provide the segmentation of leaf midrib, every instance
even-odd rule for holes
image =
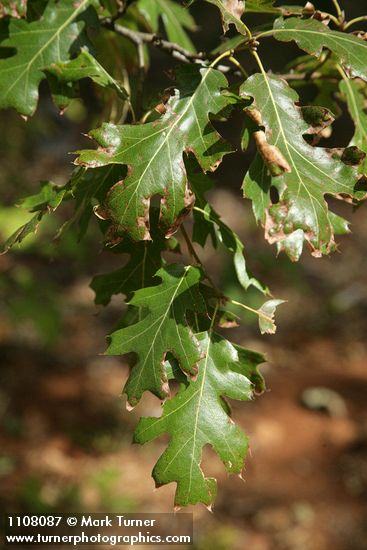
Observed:
[[[195,460],[195,454],[196,442],[199,420],[199,414],[201,410],[201,403],[203,395],[206,380],[206,376],[208,364],[211,341],[211,330],[208,336],[208,341],[203,369],[202,380],[199,394],[197,404],[197,408],[194,426],[193,441],[191,457],[190,471],[189,476],[189,483],[187,492],[188,498],[191,490],[192,478],[192,473],[193,467]]]
[[[124,213],[120,218],[120,224],[122,224],[124,214],[127,212],[131,203],[138,191],[146,173],[163,147],[167,143],[169,143],[169,139],[171,134],[176,128],[187,113],[191,107],[197,95],[198,91],[204,83],[207,77],[211,71],[211,67],[208,67],[199,85],[196,89],[189,101],[185,109],[173,124],[164,139],[159,146],[157,150],[152,157],[138,180],[135,185],[135,188],[125,208]]]
[[[266,73],[262,72],[264,80],[265,80],[273,107],[276,114],[281,135],[282,135],[287,152],[292,165],[299,181],[299,185],[297,197],[298,197],[301,185],[303,186],[306,192],[309,196],[311,202],[315,217],[317,220],[317,213],[313,201],[313,197],[308,190],[306,185],[304,184],[297,167],[294,161],[293,157],[290,152],[287,139],[283,128],[281,120],[275,101],[270,84],[269,83]]]

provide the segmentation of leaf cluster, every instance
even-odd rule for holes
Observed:
[[[130,356],[131,370],[124,388],[129,409],[135,406],[148,390],[164,402],[160,418],[141,418],[133,439],[141,444],[167,433],[171,440],[152,471],[157,486],[175,481],[177,507],[201,502],[210,507],[215,500],[216,480],[206,477],[201,465],[203,448],[209,444],[219,456],[228,472],[241,474],[248,445],[247,438],[231,419],[227,399],[248,400],[265,388],[257,367],[265,358],[228,341],[219,331],[236,325],[240,319],[232,308],[242,308],[258,316],[261,333],[273,334],[276,328],[273,314],[282,301],[271,297],[257,308],[225,296],[201,260],[199,249],[211,244],[229,254],[243,297],[251,286],[261,296],[270,295],[268,287],[251,274],[241,237],[224,222],[209,201],[215,180],[212,176],[225,156],[246,150],[251,160],[242,182],[242,196],[251,201],[256,222],[263,227],[266,240],[297,262],[306,246],[314,257],[326,256],[337,248],[337,236],[349,233],[349,222],[334,212],[336,199],[357,206],[365,199],[367,171],[367,42],[364,30],[365,14],[351,21],[336,0],[334,13],[327,13],[308,2],[303,6],[276,5],[270,0],[146,1],[51,0],[28,3],[24,1],[2,2],[0,12],[0,108],[13,108],[26,117],[36,113],[40,83],[46,79],[56,105],[62,113],[80,93],[79,82],[89,78],[105,107],[100,126],[90,130],[93,147],[76,153],[74,172],[63,186],[43,181],[40,191],[20,204],[35,215],[3,244],[3,253],[35,231],[43,219],[67,202],[74,204],[74,213],[59,230],[58,236],[73,227],[82,239],[92,219],[98,222],[105,248],[129,258],[116,271],[96,274],[92,282],[96,303],[106,305],[116,293],[125,296],[127,306],[118,327],[108,338],[107,354]],[[213,50],[197,51],[201,33],[194,16],[198,9],[216,11],[224,30]],[[278,73],[265,69],[261,44],[272,39],[274,49],[292,41],[301,52]],[[348,147],[329,148],[327,140],[344,103],[355,128]],[[170,59],[169,83],[153,101],[148,78],[157,68],[155,51]],[[242,120],[239,139],[228,141],[217,128],[231,126],[231,116]],[[248,13],[263,15],[261,26],[248,27]],[[305,106],[299,101],[311,83],[316,93]],[[172,264],[172,252],[180,258]]]

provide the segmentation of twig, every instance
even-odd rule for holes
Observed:
[[[342,10],[339,4],[338,0],[332,0],[332,4],[333,3],[336,10],[337,15],[339,22],[343,21],[344,17],[343,11]]]
[[[195,54],[177,44],[164,39],[157,34],[138,31],[133,30],[123,26],[116,24],[112,18],[106,18],[101,20],[101,24],[106,28],[113,31],[122,36],[128,39],[136,45],[145,44],[151,44],[168,53],[181,61],[187,62],[188,61],[192,62],[195,60],[204,60],[208,58],[206,54],[201,52],[197,54]]]
[[[367,22],[367,16],[359,16],[361,17],[357,17],[347,22],[344,26],[344,30],[346,30],[353,25],[358,23],[361,22]]]
[[[101,20],[101,23],[105,28],[113,31],[129,40],[139,48],[141,45],[146,44],[155,46],[179,61],[185,63],[201,63],[212,60],[213,56],[202,52],[195,54],[189,51],[175,43],[162,39],[159,35],[152,33],[147,33],[139,31],[135,31],[123,26],[116,24],[112,18],[106,18]],[[236,76],[240,76],[244,73],[239,70],[234,70],[234,68],[226,65],[218,64],[219,59],[217,58],[214,62],[217,69],[224,74],[232,73]],[[228,57],[229,53],[227,53],[224,57]]]

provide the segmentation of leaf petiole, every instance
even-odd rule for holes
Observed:
[[[338,0],[332,0],[332,2],[335,8],[339,22],[339,23],[344,19],[344,15],[342,10],[339,4]]]
[[[218,56],[213,60],[209,66],[209,68],[214,68],[222,59],[230,57],[233,55],[234,51],[233,49],[229,49],[231,50],[227,50]]]
[[[236,66],[244,77],[244,78],[248,78],[248,76],[249,76],[247,72],[238,60],[236,59],[232,56],[232,55],[228,57],[228,61],[229,61],[235,66]]]
[[[228,301],[234,305],[236,305],[245,309],[253,313],[269,322],[273,323],[273,320],[268,316],[259,310],[257,310],[247,305],[232,299],[228,298]]]
[[[344,26],[344,30],[346,30],[351,27],[351,26],[360,22],[367,22],[367,16],[359,16],[347,22]]]

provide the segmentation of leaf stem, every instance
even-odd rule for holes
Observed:
[[[262,312],[235,300],[228,298],[229,302],[233,304],[241,307],[255,314],[259,317],[260,317],[272,323],[273,323],[273,320],[268,316]]]
[[[343,26],[343,19],[339,19],[332,14],[326,12],[322,12],[325,13],[336,26],[341,29]]]
[[[349,83],[349,79],[345,72],[340,64],[336,64],[335,67],[341,76],[343,80],[347,83]]]
[[[332,0],[332,2],[335,8],[339,22],[339,23],[344,19],[344,15],[342,10],[339,4],[338,0]]]
[[[366,22],[367,20],[367,15],[365,15],[363,16],[357,17],[347,22],[344,26],[344,30],[346,30],[353,25],[360,22]]]
[[[245,31],[249,41],[251,41],[253,40],[253,36],[251,31],[247,25],[242,21],[241,22],[243,27]]]
[[[187,62],[192,62],[196,60],[203,60],[207,59],[207,55],[202,52],[195,54],[175,43],[165,40],[155,33],[149,33],[133,30],[127,27],[118,24],[111,18],[105,18],[100,20],[102,26],[107,29],[113,31],[117,34],[126,38],[132,42],[137,46],[141,44],[150,44],[168,53],[180,61]]]
[[[261,60],[256,50],[250,50],[252,55],[253,55],[257,63],[262,74],[266,77],[266,72],[263,65]]]
[[[233,49],[229,49],[231,50],[226,50],[226,51],[222,53],[218,56],[210,63],[209,68],[214,68],[222,59],[231,57],[232,56],[234,52]]]
[[[249,75],[240,62],[231,55],[231,56],[228,57],[228,61],[230,61],[233,65],[237,67],[243,76],[247,79]]]
[[[274,29],[270,29],[268,30],[259,32],[259,33],[254,35],[254,39],[255,37],[257,41],[260,38],[266,37],[270,37],[273,36],[274,32]]]

